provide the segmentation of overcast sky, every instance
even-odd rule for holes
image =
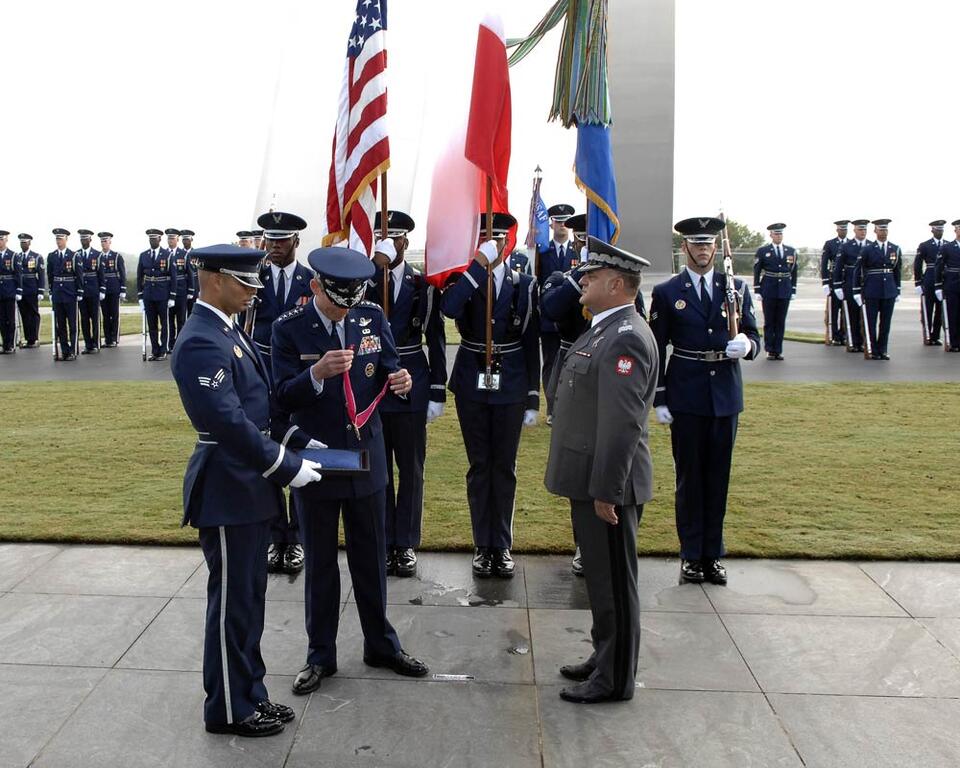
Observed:
[[[275,197],[279,208],[299,211],[310,223],[308,245],[319,237],[337,99],[353,0],[241,0],[219,3],[176,0],[150,4],[88,0],[82,3],[35,0],[5,8],[0,228],[34,233],[36,250],[52,249],[51,227],[111,229],[120,250],[140,251],[146,227],[192,227],[200,244],[229,240]],[[960,23],[960,4],[805,0],[800,2],[677,0],[676,217],[714,212],[721,201],[729,215],[759,230],[772,221],[788,222],[787,242],[818,246],[830,233],[835,217],[893,217],[891,239],[910,249],[925,236],[928,219],[960,217],[950,166],[958,110],[949,95],[957,69],[951,35]],[[424,232],[432,163],[466,106],[477,22],[486,10],[501,13],[509,37],[524,34],[545,13],[549,0],[390,0],[388,51],[392,168],[390,176],[390,207],[408,208]],[[514,121],[510,190],[513,213],[526,220],[532,170],[539,163],[544,169],[543,194],[548,203],[580,200],[571,173],[575,134],[547,121],[559,32],[555,30],[540,48],[511,71]]]

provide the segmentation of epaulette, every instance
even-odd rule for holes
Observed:
[[[360,307],[377,310],[382,313],[382,309],[379,304],[371,301],[364,300],[355,306]]]
[[[282,314],[277,318],[276,322],[285,322],[293,318],[300,316],[308,305],[309,304],[303,304],[295,307]]]

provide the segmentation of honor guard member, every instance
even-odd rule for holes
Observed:
[[[250,303],[259,284],[257,266],[264,253],[222,244],[197,250],[201,290],[195,311],[184,327],[170,364],[185,412],[198,435],[183,478],[183,522],[198,529],[200,544],[208,567],[206,623],[203,660],[204,716],[206,731],[244,736],[266,736],[278,733],[296,716],[291,708],[270,702],[264,682],[265,669],[259,645],[263,629],[267,579],[266,560],[270,522],[279,512],[282,486],[302,486],[320,479],[319,464],[304,460],[270,438],[270,375],[252,342],[230,318]]]
[[[420,547],[423,500],[424,469],[427,438],[426,426],[444,413],[447,375],[444,325],[440,309],[440,291],[428,284],[420,272],[405,262],[404,255],[409,243],[407,234],[414,229],[415,222],[408,214],[398,211],[388,211],[387,239],[377,244],[373,261],[378,268],[367,291],[367,300],[382,306],[384,301],[383,279],[385,266],[388,270],[388,292],[386,313],[401,363],[414,379],[411,392],[403,398],[390,394],[382,401],[380,408],[387,463],[386,522],[387,573],[403,577],[414,576],[417,566],[416,550]],[[381,213],[376,214],[374,231],[381,232]],[[398,482],[394,483],[394,466],[397,470]],[[426,341],[428,355],[423,351]]]
[[[47,279],[50,289],[55,331],[60,350],[59,360],[76,361],[77,322],[77,302],[82,290],[83,275],[80,260],[75,253],[66,246],[71,232],[63,228],[52,229],[56,242],[56,249],[47,255]]]
[[[760,345],[751,293],[744,282],[735,278],[735,287],[741,302],[740,332],[729,340],[725,294],[728,279],[724,273],[715,271],[716,238],[725,226],[721,219],[705,217],[681,220],[673,227],[684,238],[681,247],[688,261],[679,274],[653,288],[649,323],[658,343],[660,372],[654,405],[658,421],[671,427],[672,449],[676,472],[675,508],[681,560],[680,582],[726,584],[728,574],[719,559],[724,555],[723,529],[732,455],[743,398],[739,359],[755,359]],[[666,351],[668,344],[673,347],[668,364]]]
[[[18,260],[15,253],[7,247],[8,231],[0,229],[0,338],[2,342],[0,353],[5,354],[15,353],[16,347],[16,320],[17,304],[21,302],[23,294]]]
[[[545,281],[540,300],[540,310],[542,315],[555,322],[561,338],[557,361],[546,389],[547,396],[553,398],[557,390],[563,361],[573,344],[591,324],[591,311],[581,304],[582,288],[580,282],[583,273],[581,269],[585,261],[567,272],[554,272]],[[579,214],[569,218],[565,224],[572,233],[574,247],[586,241],[586,214]],[[571,564],[572,573],[583,577],[582,556],[578,545]],[[638,289],[635,300],[635,309],[646,320],[646,315],[642,293]],[[548,425],[553,421],[548,416]]]
[[[141,311],[145,313],[151,344],[150,361],[165,360],[168,335],[168,310],[175,306],[176,274],[176,266],[171,252],[159,245],[163,231],[153,228],[145,231],[149,239],[150,248],[140,254],[137,269],[137,291]]]
[[[854,284],[854,271],[862,250],[870,242],[866,239],[868,219],[858,219],[851,222],[854,226],[854,238],[848,241],[842,246],[834,264],[832,279],[834,295],[842,304],[843,318],[846,331],[847,352],[863,352],[863,340],[859,305],[853,300]]]
[[[943,326],[945,337],[945,348],[950,352],[960,352],[960,218],[951,222],[955,233],[955,240],[942,245],[935,269],[935,298],[941,303],[943,312]]]
[[[164,230],[167,240],[167,249],[170,253],[176,268],[176,272],[174,306],[168,309],[168,352],[172,352],[179,332],[185,322],[187,314],[187,296],[190,284],[187,269],[187,251],[179,246],[181,231],[174,228],[168,228]]]
[[[574,208],[567,204],[557,204],[547,208],[553,234],[552,239],[538,255],[536,269],[536,276],[538,291],[542,291],[546,279],[556,271],[565,272],[577,265],[580,260],[579,248],[569,241],[569,230],[566,225],[566,220],[574,214]],[[540,341],[542,353],[542,381],[545,391],[547,386],[560,345],[560,335],[554,322],[541,316],[540,321]],[[547,394],[547,419],[552,418],[552,397]]]
[[[590,236],[587,262],[580,266],[583,305],[592,313],[591,326],[557,362],[561,369],[545,484],[550,492],[570,498],[571,518],[583,555],[592,619],[592,654],[585,662],[561,667],[560,674],[578,684],[561,690],[561,698],[578,704],[633,699],[640,641],[640,606],[638,584],[637,531],[644,504],[652,498],[653,467],[649,447],[648,420],[659,373],[657,341],[635,307],[642,271],[650,262]]]
[[[935,266],[942,246],[945,220],[939,219],[929,223],[932,237],[918,245],[913,264],[913,271],[916,295],[921,296],[921,319],[923,343],[927,346],[939,346],[942,322],[942,305],[935,297]]]
[[[112,233],[105,231],[97,233],[101,245],[100,266],[101,285],[104,296],[100,303],[103,320],[103,328],[104,346],[108,348],[118,347],[120,328],[120,303],[126,300],[126,274],[123,256],[112,250]]]
[[[257,248],[261,248],[263,244],[265,238],[264,229],[257,229],[252,231],[253,239],[255,244]]]
[[[508,262],[509,268],[522,274],[532,275],[532,270],[529,257],[523,250],[514,250],[511,254]]]
[[[236,233],[239,247],[252,248],[254,243],[254,236],[252,231],[242,230]]]
[[[537,285],[534,278],[506,269],[503,239],[516,220],[508,214],[496,213],[492,222],[494,239],[480,244],[467,270],[442,292],[441,311],[454,321],[462,337],[448,385],[453,395],[469,465],[466,480],[475,551],[472,566],[474,574],[481,578],[495,576],[513,578],[515,567],[511,554],[516,486],[516,462],[522,426],[535,426],[538,417],[540,379],[538,339],[539,318]],[[487,382],[485,357],[486,343],[487,265],[493,270],[493,374]],[[486,232],[486,214],[481,214],[480,237]]]
[[[888,225],[892,219],[877,219],[872,222],[877,239],[864,247],[855,267],[853,297],[862,314],[867,336],[863,339],[872,360],[889,360],[887,349],[894,304],[899,300],[901,285],[902,254],[899,246],[888,241]]]
[[[764,333],[763,340],[768,360],[783,360],[782,351],[787,313],[791,299],[796,295],[797,271],[797,256],[795,248],[783,244],[783,234],[786,224],[774,223],[767,227],[772,242],[758,249],[755,256],[754,267],[754,290],[762,299],[764,322]]]
[[[81,329],[84,341],[83,355],[99,353],[100,341],[100,302],[104,298],[104,294],[100,270],[100,252],[91,247],[93,231],[88,229],[78,229],[81,243],[81,247],[76,253],[83,272],[83,281],[79,304]]]
[[[311,437],[329,444],[332,449],[369,452],[369,471],[360,475],[337,478],[294,492],[306,557],[305,604],[308,650],[306,664],[292,683],[295,694],[307,694],[319,688],[323,679],[337,672],[336,641],[341,601],[338,556],[338,525],[342,513],[347,556],[363,637],[363,660],[368,666],[389,668],[399,675],[418,677],[428,674],[427,666],[404,652],[395,631],[386,616],[386,586],[384,516],[387,473],[378,401],[388,390],[399,395],[409,393],[413,379],[402,369],[389,327],[379,307],[362,300],[375,267],[365,254],[348,248],[334,247],[313,250],[307,259],[317,275],[311,282],[314,299],[282,315],[274,324],[272,339],[273,367],[279,405]]]
[[[843,316],[842,303],[834,297],[832,281],[832,272],[840,250],[847,241],[847,236],[849,220],[843,219],[834,222],[836,229],[836,237],[826,240],[821,253],[819,270],[824,294],[827,304],[826,308],[827,318],[825,322],[829,324],[829,334],[830,343],[834,346],[845,346],[845,338],[842,318]]]
[[[259,216],[258,223],[267,228],[264,241],[268,244],[267,257],[258,269],[263,286],[257,293],[258,301],[251,310],[252,339],[272,369],[271,344],[272,323],[280,316],[291,309],[307,302],[312,298],[310,283],[314,273],[296,261],[296,249],[299,244],[299,232],[307,227],[306,221],[293,213],[271,212]],[[268,571],[275,572],[297,573],[303,569],[304,556],[294,498],[291,493],[288,506],[284,506],[271,525],[271,542],[268,552]],[[290,423],[289,415],[274,405],[272,420],[275,438],[284,443],[297,431]],[[240,322],[247,325],[246,312]]]
[[[185,251],[185,259],[187,274],[187,311],[188,317],[192,310],[199,292],[198,273],[192,255],[195,232],[189,229],[182,229],[181,234],[183,247]]]
[[[32,236],[27,233],[20,233],[18,237],[21,251],[17,254],[23,297],[19,304],[19,308],[26,348],[39,348],[39,331],[40,325],[39,302],[44,299],[46,277],[43,256],[31,250]]]

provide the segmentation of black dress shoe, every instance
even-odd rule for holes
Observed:
[[[76,355],[71,353],[62,358],[63,360],[68,361],[74,361],[78,360]]]
[[[156,361],[160,359],[161,358],[157,355],[152,354],[148,356],[147,360],[153,362],[151,361]]]
[[[720,585],[727,585],[727,573],[725,567],[721,564],[719,560],[706,560],[703,564],[703,575],[711,584]]]
[[[304,553],[302,545],[298,544],[288,544],[283,554],[283,572],[290,574],[295,574],[300,572],[304,566]]]
[[[767,352],[766,357],[767,360],[776,360],[776,354],[772,352]]]
[[[491,553],[489,549],[485,547],[480,547],[475,550],[475,554],[472,563],[472,570],[474,575],[480,578],[489,578],[493,572],[493,567]]]
[[[846,342],[842,339],[834,339],[831,343],[832,346],[845,346]]]
[[[274,718],[282,723],[286,723],[295,719],[295,711],[290,707],[285,705],[264,700],[260,702],[256,705],[256,710],[265,716]]]
[[[271,543],[268,547],[267,554],[267,565],[269,573],[276,573],[281,572],[283,567],[284,545]]]
[[[264,715],[260,710],[242,721],[230,724],[205,723],[206,732],[221,734],[228,734],[246,737],[261,737],[274,735],[284,731],[284,725],[278,719]]]
[[[679,584],[690,583],[702,583],[704,580],[704,574],[703,567],[700,561],[688,560],[682,560],[681,564]]]
[[[880,359],[886,361],[890,360],[890,356],[885,353],[881,353],[879,356]]]
[[[784,358],[782,354],[778,353],[775,356],[775,360],[780,361],[784,360]]]
[[[325,667],[321,665],[313,664],[307,664],[298,674],[292,686],[292,692],[297,695],[304,695],[312,692],[320,688],[322,679],[328,677],[333,676],[337,671],[337,667]]]
[[[508,548],[492,550],[492,555],[491,564],[493,572],[497,577],[508,579],[513,578],[515,570],[515,563]]]
[[[386,571],[386,575],[396,575],[396,565],[397,549],[391,548],[386,551],[385,565]]]
[[[855,353],[863,354],[864,350],[862,345],[858,346],[854,346],[852,349],[848,350]]]
[[[387,668],[399,675],[413,677],[423,677],[429,673],[429,668],[421,661],[401,650],[395,656],[384,656],[364,655],[363,661],[368,666],[379,668]]]
[[[83,349],[85,350],[81,350],[80,354],[83,355],[88,355],[93,353],[93,350],[87,349]]]
[[[417,566],[417,557],[413,548],[401,548],[394,551],[395,561],[395,572],[398,577],[411,577],[416,574]]]
[[[584,571],[581,551],[579,546],[577,546],[576,550],[571,562],[571,570],[574,575],[580,577],[584,577]]]
[[[626,697],[617,696],[597,690],[594,686],[586,682],[577,685],[561,689],[559,695],[563,700],[574,703],[581,703],[590,704],[622,700]]]
[[[559,671],[562,676],[573,681],[582,682],[587,680],[592,674],[596,668],[594,663],[587,661],[579,664],[565,665],[560,667]]]

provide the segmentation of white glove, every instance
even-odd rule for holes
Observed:
[[[101,291],[99,294],[99,299],[100,301],[104,301],[106,297],[106,295],[104,291]]]
[[[579,254],[581,263],[583,263],[587,261],[589,257],[589,253],[587,247],[584,245],[581,249]]]
[[[895,303],[898,303],[900,299],[900,297],[898,294],[895,298]]]
[[[390,239],[377,241],[375,248],[375,252],[388,256],[391,262],[396,259],[397,254],[394,242]]]
[[[22,298],[22,295],[18,294],[15,297],[15,301],[18,302],[20,302]]]
[[[668,425],[673,422],[673,417],[668,407],[664,405],[655,407],[655,412],[658,423]]]
[[[861,295],[856,293],[853,295],[853,299],[857,306],[862,306],[862,304],[863,300]]]
[[[922,295],[923,291],[923,289],[921,285],[917,285],[916,287],[915,285],[915,293],[918,295]]]
[[[529,409],[525,410],[523,418],[523,426],[528,427],[536,426],[538,419],[538,410]]]
[[[499,255],[496,242],[492,240],[488,240],[481,244],[477,250],[481,254],[485,257],[488,265],[493,263],[497,259]]]
[[[38,299],[39,301],[43,301],[45,299],[45,295],[43,290],[38,291]]]
[[[445,404],[442,402],[429,401],[427,411],[427,423],[431,423],[444,414]]]
[[[305,447],[307,449],[324,449],[328,448],[328,445],[318,440],[311,438]]]
[[[290,486],[294,488],[301,488],[309,483],[321,480],[322,476],[318,470],[321,469],[321,463],[303,459],[299,470],[295,477],[290,481]]]
[[[139,299],[138,302],[139,307],[142,312],[145,311],[144,299]]]
[[[936,299],[939,301],[943,301],[943,292],[941,289],[937,289],[935,292]]]
[[[834,290],[835,296],[836,296],[838,300],[844,300],[844,292],[842,288],[839,288]]]
[[[175,300],[171,299],[168,299],[167,306],[169,308],[173,308],[175,305]]]
[[[742,333],[738,333],[735,337],[728,342],[725,351],[728,358],[737,359],[745,357],[748,353],[751,346],[748,337]]]
[[[126,301],[127,299],[127,295],[125,291],[124,291],[120,293],[120,297],[121,301]]]
[[[822,285],[823,291],[823,295],[828,297],[831,292],[831,287],[827,284]]]

